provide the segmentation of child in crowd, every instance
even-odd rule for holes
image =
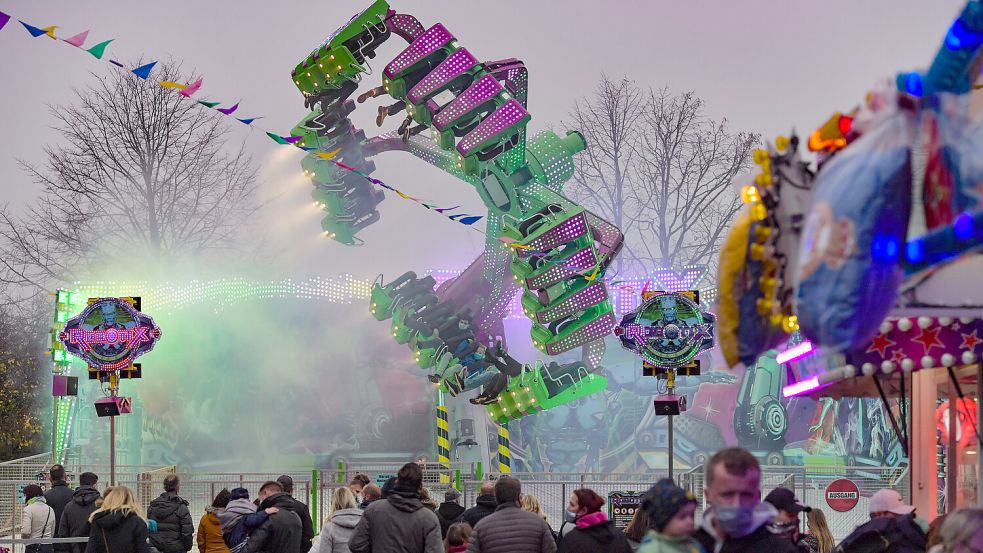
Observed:
[[[643,498],[642,507],[649,515],[650,528],[637,553],[703,553],[703,549],[692,536],[695,532],[695,518],[696,501],[693,494],[676,485],[671,479],[663,479],[653,485]]]
[[[224,539],[232,553],[237,553],[244,549],[248,536],[253,530],[266,521],[269,515],[278,512],[277,508],[273,507],[257,512],[257,506],[249,500],[249,492],[243,488],[236,488],[230,491],[231,499],[224,511],[216,513],[219,518]]]
[[[462,553],[467,550],[472,528],[467,522],[459,522],[451,525],[448,529],[447,535],[444,542],[445,549],[445,553]]]

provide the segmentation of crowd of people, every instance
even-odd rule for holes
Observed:
[[[707,462],[705,485],[706,508],[697,522],[697,498],[668,478],[658,481],[648,490],[630,523],[622,531],[606,516],[603,497],[586,487],[572,491],[560,527],[552,529],[536,497],[523,493],[520,479],[505,476],[482,485],[473,507],[463,507],[459,490],[450,488],[438,506],[423,484],[423,470],[419,463],[407,463],[380,488],[360,474],[331,494],[331,514],[316,537],[308,505],[292,497],[294,480],[285,475],[261,485],[254,500],[245,488],[221,489],[195,525],[188,501],[180,496],[180,480],[175,474],[164,478],[163,491],[145,510],[130,489],[118,485],[97,491],[98,475],[83,472],[74,491],[66,484],[64,468],[56,464],[50,471],[51,488],[45,493],[36,483],[25,487],[22,538],[88,538],[87,542],[29,545],[26,553],[50,553],[56,550],[77,553],[187,553],[196,544],[200,553],[721,553],[742,552],[797,553],[983,553],[983,509],[961,509],[926,524],[894,489],[879,490],[868,499],[870,519],[836,545],[822,511],[804,504],[787,488],[777,487],[761,499],[761,469],[755,457],[742,448],[724,448]],[[804,515],[806,531],[801,531]]]

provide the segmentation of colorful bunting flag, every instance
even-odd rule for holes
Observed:
[[[9,15],[1,11],[0,12],[0,29],[4,29],[3,28],[7,23],[10,19]]]
[[[151,71],[155,65],[156,65],[157,61],[153,61],[132,70],[132,72],[140,78],[144,80],[148,79]]]
[[[104,53],[106,48],[114,39],[110,39],[98,44],[87,50],[91,54],[97,59],[101,59]]]
[[[63,39],[65,42],[79,48],[83,45],[88,36],[89,30],[83,32],[71,37],[67,39]]]
[[[252,118],[237,118],[237,120],[248,126],[252,124],[255,120],[263,118],[261,117],[254,117]]]
[[[283,145],[287,145],[291,144],[281,136],[277,134],[267,131],[266,134],[273,140],[279,144]]]
[[[218,111],[226,115],[230,115],[231,113],[235,112],[238,107],[239,107],[239,103],[236,103],[235,105],[230,108],[220,108],[216,111]]]
[[[52,39],[57,39],[57,38],[54,33],[55,29],[60,28],[57,26],[51,26],[41,29],[41,30],[46,32],[44,33]]]
[[[163,81],[159,83],[161,87],[169,88],[180,89],[178,90],[184,89],[187,85],[179,83],[172,81]]]
[[[203,79],[199,78],[198,80],[181,90],[180,94],[188,99],[192,95],[199,90],[202,85]]]
[[[205,106],[209,108],[213,108],[221,103],[219,102],[209,101],[203,100],[199,100],[198,103]]]
[[[330,160],[334,157],[340,152],[340,148],[330,152],[320,152],[315,154],[316,156],[326,160]]]
[[[46,30],[35,27],[28,24],[23,21],[19,21],[31,35],[35,38],[47,34]]]

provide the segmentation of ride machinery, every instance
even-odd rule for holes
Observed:
[[[614,226],[563,196],[562,187],[574,172],[573,156],[587,147],[581,133],[569,131],[562,137],[548,130],[527,138],[528,72],[519,59],[480,61],[440,22],[426,28],[413,16],[394,12],[384,0],[378,0],[341,27],[293,69],[292,77],[311,112],[291,131],[310,152],[301,162],[314,184],[313,199],[326,213],[321,225],[326,236],[349,246],[363,243],[357,233],[381,218],[377,208],[385,195],[368,176],[376,169],[370,158],[387,151],[405,151],[472,185],[487,208],[485,251],[460,276],[437,287],[435,278],[408,272],[387,284],[377,280],[371,294],[371,311],[378,321],[390,319],[393,338],[409,347],[416,363],[442,391],[456,398],[481,388],[469,404],[485,406],[492,420],[500,424],[601,391],[608,383],[597,371],[607,333],[617,324],[602,275],[622,246],[623,234]],[[523,311],[532,321],[531,337],[536,348],[550,357],[582,347],[581,360],[570,363],[520,363],[507,353],[503,321],[508,305],[520,287]],[[349,119],[358,103],[388,96],[391,103],[378,107],[377,126],[394,116],[402,118],[396,130],[370,138]],[[373,75],[377,49],[394,35],[409,44],[381,69],[381,83],[353,98],[364,75]],[[363,176],[342,167],[335,161],[359,171]],[[470,436],[462,430],[458,442]],[[325,152],[338,152],[328,160]],[[471,410],[467,402],[453,400]]]

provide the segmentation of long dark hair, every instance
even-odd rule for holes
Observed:
[[[631,520],[625,528],[624,533],[629,540],[640,543],[649,529],[650,521],[647,511],[641,508],[637,508]]]
[[[214,508],[226,508],[231,500],[231,493],[228,489],[224,488],[215,496],[211,505]]]
[[[576,496],[581,508],[585,508],[587,512],[584,514],[591,514],[600,511],[606,501],[594,491],[586,488],[574,490],[573,494]]]

